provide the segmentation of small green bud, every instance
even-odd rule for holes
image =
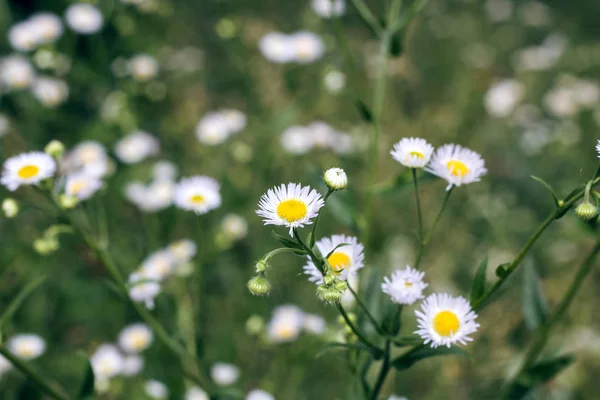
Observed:
[[[348,286],[347,282],[345,281],[340,280],[336,280],[334,283],[333,287],[340,292],[343,293],[347,290]]]
[[[590,221],[595,220],[598,216],[598,211],[597,207],[592,204],[588,202],[583,202],[577,206],[575,210],[575,214],[581,219],[585,221]]]
[[[328,274],[324,276],[324,281],[325,285],[329,286],[333,284],[336,280],[337,279],[334,275],[330,274]]]
[[[246,322],[245,326],[246,332],[250,335],[258,335],[263,331],[265,324],[264,319],[261,317],[257,315],[253,315],[249,317],[249,318]]]
[[[42,255],[46,255],[50,254],[54,252],[59,248],[59,244],[58,240],[54,239],[42,238],[43,239],[38,239],[34,241],[33,246],[35,251]]]
[[[51,156],[56,159],[62,159],[63,156],[65,151],[65,147],[64,146],[60,141],[56,140],[51,140],[46,146],[44,150],[46,154],[47,154]]]
[[[247,286],[249,290],[253,295],[260,296],[264,296],[268,295],[271,289],[271,283],[262,275],[258,275],[248,281]]]
[[[60,207],[67,209],[71,209],[75,207],[78,203],[79,201],[77,197],[64,194],[63,194],[58,197]]]
[[[267,262],[265,259],[260,259],[256,264],[255,268],[257,273],[262,273],[266,272],[269,268],[268,260]]]
[[[324,302],[328,303],[333,304],[339,303],[343,294],[334,288],[324,285],[320,285],[317,289],[317,297]]]
[[[19,210],[19,206],[17,201],[11,198],[7,198],[3,201],[2,205],[2,209],[4,213],[7,218],[12,218],[14,217],[18,214]]]

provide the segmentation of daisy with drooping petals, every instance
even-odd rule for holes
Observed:
[[[4,164],[4,168],[0,182],[7,187],[10,191],[15,191],[20,185],[34,185],[39,183],[43,180],[53,176],[56,169],[56,163],[52,157],[42,152],[29,152],[7,159]]]
[[[357,238],[343,235],[334,235],[329,238],[324,238],[316,242],[318,248],[323,257],[326,257],[335,275],[340,279],[347,280],[349,276],[356,275],[357,271],[364,267],[364,253],[363,255],[364,246],[358,242]],[[323,277],[321,273],[309,258],[307,264],[303,267],[305,275],[309,275],[309,280],[319,285],[323,284]]]
[[[487,173],[484,161],[479,154],[467,148],[454,144],[447,144],[438,149],[435,153],[430,163],[426,168],[427,171],[449,182],[446,191],[453,187],[480,181],[480,178]]]
[[[84,200],[88,199],[102,187],[102,181],[98,178],[83,172],[68,175],[65,186],[65,192],[67,195],[76,197],[80,200]]]
[[[384,278],[384,282],[381,286],[383,292],[389,295],[394,303],[406,305],[410,305],[423,298],[422,291],[429,285],[423,282],[424,272],[420,272],[407,265],[406,269],[402,270],[397,270],[391,275],[391,279],[387,277]]]
[[[462,297],[453,297],[445,293],[440,294],[433,294],[427,297],[423,302],[421,306],[421,311],[415,311],[418,322],[418,330],[414,332],[423,338],[425,344],[431,343],[431,347],[445,346],[449,347],[456,343],[465,344],[473,339],[467,336],[476,332],[480,325],[474,321],[478,316],[472,309],[468,301]]]
[[[265,225],[272,225],[285,226],[290,228],[290,234],[291,236],[294,228],[303,227],[312,223],[311,219],[317,216],[320,209],[324,204],[322,197],[316,190],[312,189],[308,186],[303,187],[299,184],[293,183],[289,183],[287,186],[283,184],[273,189],[269,189],[267,193],[262,196],[259,202],[259,209],[255,213],[264,218]]]
[[[393,149],[390,153],[394,159],[403,165],[410,168],[424,168],[430,160],[434,150],[433,146],[423,139],[421,138],[414,138],[404,138],[394,145]]]
[[[206,176],[196,176],[182,179],[175,187],[174,200],[175,205],[183,209],[193,211],[197,214],[204,214],[214,209],[218,208],[221,204],[221,196],[219,192],[220,186],[218,182],[211,178]]]

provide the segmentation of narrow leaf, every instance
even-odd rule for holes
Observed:
[[[357,108],[362,119],[367,123],[371,123],[373,120],[372,114],[368,107],[361,101],[356,101],[355,105],[356,105]]]
[[[506,398],[513,400],[519,400],[525,398],[530,391],[535,388],[546,383],[571,364],[576,358],[572,355],[568,354],[556,358],[539,362],[526,371],[520,378],[509,387]]]
[[[488,263],[487,255],[482,261],[476,271],[470,293],[470,302],[473,303],[481,297],[485,291],[486,283],[486,275]]]
[[[443,347],[433,348],[423,345],[397,358],[392,362],[392,366],[397,369],[405,369],[410,367],[420,360],[433,357],[449,355],[460,355],[468,358],[468,353],[460,348],[456,347]]]
[[[341,243],[336,246],[327,254],[326,258],[328,259],[338,248],[347,246],[351,245],[348,243]]]
[[[288,248],[299,249],[297,250],[302,250],[302,248],[300,244],[286,237],[281,235],[278,233],[274,231],[272,231],[272,236],[276,239],[284,246]]]
[[[551,185],[541,178],[533,175],[529,176],[536,181],[541,184],[549,191],[553,198],[555,205],[559,206],[559,200],[557,195]]]
[[[95,388],[95,378],[92,366],[87,356],[83,355],[81,356],[85,358],[85,371],[83,376],[83,380],[80,388],[78,397],[77,398],[81,400],[85,399],[89,397],[93,397]]]
[[[525,321],[529,329],[535,329],[546,321],[548,316],[548,307],[542,293],[539,278],[532,263],[526,263],[524,266],[523,299],[522,305]]]
[[[12,317],[21,305],[33,292],[36,289],[46,280],[46,275],[38,278],[26,285],[16,297],[8,306],[5,310],[0,317],[0,328],[4,327],[4,326]]]
[[[319,352],[316,356],[317,359],[321,357],[325,354],[332,351],[339,349],[344,349],[348,350],[351,349],[355,349],[362,350],[368,352],[372,355],[374,359],[380,359],[382,355],[380,351],[375,351],[378,350],[368,346],[361,343],[330,343],[325,346],[325,348]]]

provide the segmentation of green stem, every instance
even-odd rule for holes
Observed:
[[[368,340],[352,322],[342,306],[338,302],[337,307],[339,311],[346,323],[350,328],[357,338],[363,343],[374,350],[381,351],[381,349]]]
[[[424,233],[423,230],[423,225],[422,212],[420,198],[419,193],[418,182],[417,171],[415,167],[411,169],[415,195],[416,204],[418,219],[418,227],[419,241],[422,242]]]
[[[69,400],[70,398],[66,393],[66,391],[55,383],[50,383],[42,377],[25,362],[20,359],[13,354],[4,346],[0,345],[0,354],[6,358],[14,366],[25,375],[42,391],[51,397],[58,400]]]
[[[319,259],[320,258],[316,256],[312,250],[307,247],[307,246],[302,240],[299,235],[298,231],[294,227],[293,231],[293,235],[294,237],[297,241],[307,253],[310,257],[313,262],[313,263],[322,274],[324,276],[325,276],[324,265],[323,261]]]
[[[293,248],[289,248],[285,247],[287,248],[279,248],[272,251],[263,256],[263,260],[268,261],[273,257],[278,254],[288,252],[292,252],[296,253],[300,251],[301,250]]]
[[[363,20],[370,28],[375,34],[379,36],[383,33],[383,29],[375,16],[363,0],[351,0],[353,5]]]
[[[454,186],[452,186],[446,193],[439,211],[437,215],[431,228],[425,237],[422,237],[420,244],[419,252],[416,259],[414,267],[416,269],[418,269],[421,262],[422,258],[434,232],[446,208],[448,201],[453,190]]]
[[[526,354],[524,360],[515,377],[515,381],[519,379],[536,361],[544,347],[550,335],[551,331],[557,323],[564,315],[574,298],[585,279],[592,269],[595,260],[600,250],[600,241],[594,247],[580,267],[573,281],[550,317],[547,322],[538,328],[533,342]]]
[[[323,206],[317,215],[313,223],[309,245],[308,247],[312,250],[314,246],[316,238],[315,233],[316,235],[316,229],[318,224],[319,218],[325,205],[327,200],[334,191],[335,190],[329,189],[328,190],[323,199],[324,206],[323,204]]]
[[[386,378],[391,366],[390,359],[390,340],[386,340],[385,347],[384,359],[375,385],[370,397],[371,400],[377,400],[380,391]]]
[[[359,305],[361,309],[362,308],[366,315],[369,320],[376,330],[379,335],[384,336],[385,336],[385,334],[381,329],[378,322],[370,312],[366,306],[359,297],[357,293],[348,285],[348,288]]]

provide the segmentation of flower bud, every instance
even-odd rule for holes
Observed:
[[[253,295],[260,296],[264,296],[268,295],[271,289],[271,283],[262,275],[258,275],[248,281],[247,286],[249,290]]]
[[[348,183],[348,179],[346,174],[343,169],[339,168],[329,168],[324,174],[324,180],[327,186],[332,190],[341,190],[346,188]]]
[[[320,285],[317,289],[317,297],[324,302],[328,303],[333,304],[339,303],[340,299],[341,299],[342,295],[339,291],[332,287],[329,287],[325,285]]]
[[[255,268],[256,272],[260,274],[266,272],[269,268],[268,260],[267,262],[265,259],[261,259],[256,263]]]
[[[63,143],[57,140],[51,140],[46,146],[44,150],[45,152],[46,153],[56,159],[62,159],[63,156],[65,151],[65,147],[64,147]]]
[[[347,290],[348,286],[347,282],[345,281],[340,280],[336,280],[333,285],[333,287],[341,293],[343,293]]]
[[[592,221],[598,217],[598,211],[597,207],[592,204],[588,202],[583,202],[576,207],[575,212],[577,216],[581,219],[585,221]]]
[[[41,239],[36,239],[33,244],[34,250],[42,255],[46,255],[50,254],[54,252],[59,248],[59,244],[58,240],[54,239],[43,238]]]
[[[19,206],[17,201],[11,198],[7,198],[3,201],[2,205],[2,209],[4,213],[7,218],[12,218],[14,217],[18,214],[19,210]]]
[[[325,285],[329,286],[333,284],[335,282],[336,278],[333,274],[329,273],[330,274],[325,275],[323,279],[325,284]]]
[[[78,203],[79,201],[77,197],[75,196],[71,196],[64,194],[63,194],[59,196],[59,204],[62,208],[67,209],[71,209],[75,207]]]

